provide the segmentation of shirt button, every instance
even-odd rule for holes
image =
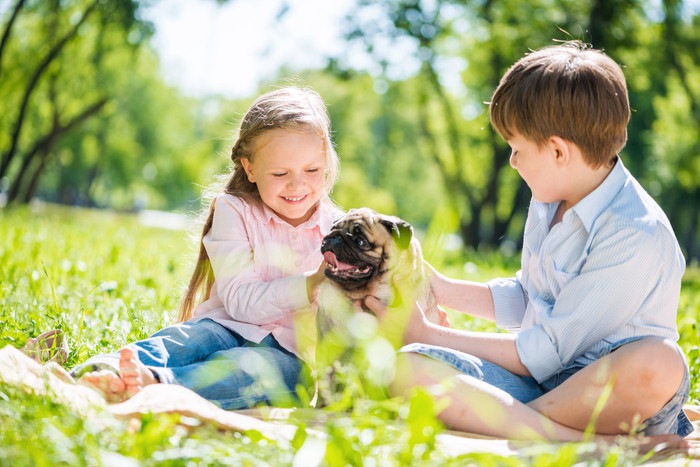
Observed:
[[[299,235],[298,232],[294,231],[291,234],[291,238],[293,239],[297,239]]]
[[[296,260],[294,264],[298,267],[301,266],[301,260]]]

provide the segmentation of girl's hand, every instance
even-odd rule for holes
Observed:
[[[325,278],[325,274],[324,274],[327,264],[326,262],[322,262],[316,271],[311,274],[307,276],[306,282],[308,299],[309,299],[309,303],[314,303],[316,299],[318,288]]]

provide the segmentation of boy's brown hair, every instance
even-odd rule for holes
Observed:
[[[596,168],[611,162],[626,143],[630,108],[625,78],[618,64],[600,51],[578,41],[573,41],[544,48],[526,55],[515,63],[503,76],[490,102],[490,119],[497,132],[507,141],[516,132],[538,144],[543,144],[552,136],[558,136],[574,143],[581,149],[584,159],[589,166]]]

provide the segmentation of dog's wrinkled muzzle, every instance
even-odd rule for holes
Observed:
[[[324,239],[322,243],[321,250],[323,254],[324,260],[328,265],[324,273],[327,278],[335,282],[343,288],[347,290],[354,290],[365,286],[375,272],[375,267],[367,262],[360,260],[356,255],[349,255],[348,246],[341,235],[333,235],[331,234]]]

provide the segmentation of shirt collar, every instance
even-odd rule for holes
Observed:
[[[588,232],[590,232],[594,222],[601,213],[607,208],[630,177],[629,173],[618,156],[615,165],[609,174],[597,188],[571,208],[577,215]]]
[[[273,221],[279,224],[286,225],[294,229],[312,229],[319,226],[321,231],[324,235],[329,232],[334,219],[330,210],[334,209],[331,201],[323,198],[317,204],[316,209],[310,218],[305,222],[297,227],[293,227],[277,215],[274,211],[261,201],[259,200],[251,204],[252,208],[252,212],[258,221],[265,225]]]
[[[590,232],[594,222],[597,218],[609,205],[631,175],[629,173],[618,156],[615,165],[609,174],[597,188],[571,208],[571,212],[575,212],[588,232]],[[537,201],[533,198],[531,204],[531,209],[535,209],[535,212],[540,219],[546,219],[548,226],[555,214],[559,203],[544,203]],[[570,214],[566,212],[564,217]]]

